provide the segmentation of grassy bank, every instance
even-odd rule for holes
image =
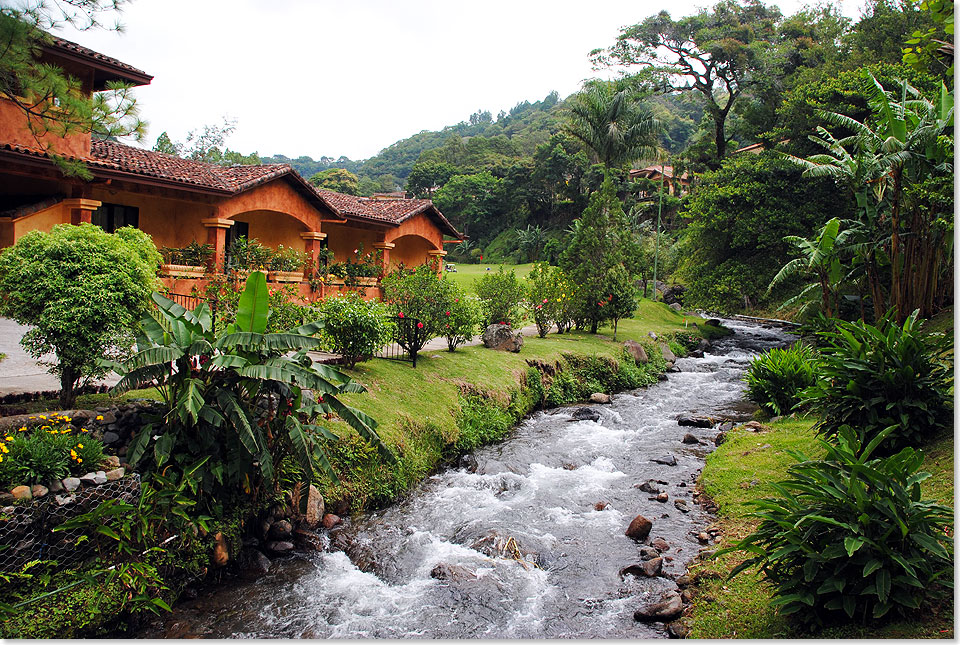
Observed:
[[[461,347],[456,352],[438,351],[421,354],[415,369],[408,363],[374,360],[358,364],[349,374],[369,388],[367,393],[343,396],[344,400],[376,418],[380,435],[401,457],[399,464],[383,464],[342,424],[332,422],[332,428],[345,439],[330,446],[341,482],[322,481],[322,488],[329,500],[349,499],[351,510],[384,504],[398,497],[443,462],[472,447],[475,442],[464,436],[464,429],[477,425],[475,415],[486,414],[485,424],[505,428],[499,435],[504,435],[523,415],[540,406],[544,398],[553,403],[572,401],[573,395],[615,388],[619,378],[628,387],[632,378],[650,378],[621,371],[631,368],[623,358],[622,343],[627,339],[649,341],[649,331],[662,335],[677,331],[696,331],[692,324],[703,319],[680,315],[661,303],[642,301],[636,318],[620,322],[616,343],[603,328],[598,336],[580,332],[550,334],[545,338],[526,338],[520,354],[492,351],[481,346]],[[548,368],[559,365],[560,373],[552,376],[530,366],[531,362]],[[707,328],[705,335],[718,331]],[[488,441],[502,438],[489,435]]]
[[[732,553],[692,566],[690,571],[697,579],[697,590],[691,622],[690,638],[953,638],[953,606],[928,608],[911,621],[893,620],[866,626],[850,626],[826,629],[814,634],[799,631],[770,607],[771,589],[755,571],[749,570],[728,581],[727,576],[734,567],[745,559],[745,553]],[[752,510],[748,502],[774,493],[770,484],[786,477],[788,467],[795,462],[785,451],[795,450],[815,459],[823,454],[812,429],[814,419],[785,419],[772,424],[768,429],[757,433],[742,429],[729,433],[727,441],[708,457],[701,478],[701,488],[719,505],[717,524],[722,536],[718,549],[732,544],[754,530],[760,521],[749,515]],[[923,447],[926,457],[923,468],[933,475],[924,485],[924,496],[953,507],[953,436],[944,436]]]

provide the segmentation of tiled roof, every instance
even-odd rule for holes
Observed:
[[[286,164],[274,164],[254,166],[220,166],[203,162],[180,158],[176,156],[142,149],[106,140],[93,140],[91,147],[92,159],[102,166],[173,182],[230,193],[238,192],[292,172],[292,168]]]
[[[341,215],[377,220],[398,224],[420,213],[427,213],[432,215],[440,222],[440,226],[444,233],[456,237],[462,236],[434,205],[431,200],[421,199],[379,199],[347,195],[327,190],[316,189],[317,193]]]
[[[630,176],[635,177],[644,177],[659,176],[662,170],[664,176],[670,178],[674,177],[674,171],[673,167],[668,165],[664,166],[658,165],[654,165],[641,169],[634,169],[629,172]],[[684,172],[680,177],[681,180],[685,180],[689,179],[688,173]]]
[[[112,57],[100,53],[71,41],[56,36],[50,35],[51,41],[46,45],[52,49],[62,51],[95,61],[102,65],[114,68],[120,71],[124,71],[134,76],[142,78],[128,80],[137,80],[141,82],[149,82],[152,76],[139,69]]]

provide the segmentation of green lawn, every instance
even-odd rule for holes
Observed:
[[[873,626],[845,626],[811,634],[799,633],[769,605],[773,596],[770,588],[754,570],[749,570],[732,579],[726,579],[729,572],[746,557],[744,553],[735,552],[692,566],[690,572],[696,574],[698,594],[694,600],[694,612],[690,618],[693,638],[953,638],[953,607],[943,607],[917,616],[916,621],[896,620]],[[744,429],[728,433],[728,440],[708,456],[701,477],[701,487],[719,506],[717,525],[721,530],[722,540],[715,548],[726,547],[750,533],[759,522],[748,514],[753,510],[746,502],[774,493],[769,483],[785,479],[787,467],[795,462],[785,451],[794,449],[814,458],[823,454],[812,429],[814,419],[783,419],[758,434]],[[953,507],[953,435],[947,435],[922,447],[926,456],[923,468],[933,475],[924,485],[924,496]]]
[[[517,276],[522,280],[530,273],[533,267],[532,263],[517,265],[483,264],[464,264],[456,263],[457,272],[445,272],[446,277],[463,287],[467,293],[475,294],[474,283],[479,277],[488,273],[496,272],[502,266],[505,271],[514,270]]]

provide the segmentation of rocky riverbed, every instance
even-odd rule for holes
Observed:
[[[141,637],[432,638],[652,638],[668,636],[668,622],[682,614],[691,597],[684,590],[686,565],[716,539],[709,512],[695,496],[694,486],[704,458],[722,438],[723,424],[747,418],[752,410],[743,404],[741,376],[750,359],[763,349],[789,341],[784,332],[746,323],[729,323],[737,334],[714,344],[701,358],[678,359],[675,371],[657,386],[613,396],[611,403],[556,409],[532,415],[503,443],[478,450],[455,467],[431,477],[400,504],[322,530],[321,551],[278,558],[256,580],[234,581],[177,607],[142,631]]]

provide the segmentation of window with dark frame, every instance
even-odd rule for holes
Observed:
[[[131,226],[135,228],[139,228],[139,208],[135,207],[117,204],[104,203],[93,212],[91,218],[91,222],[109,233],[113,233],[118,229],[125,226]]]

